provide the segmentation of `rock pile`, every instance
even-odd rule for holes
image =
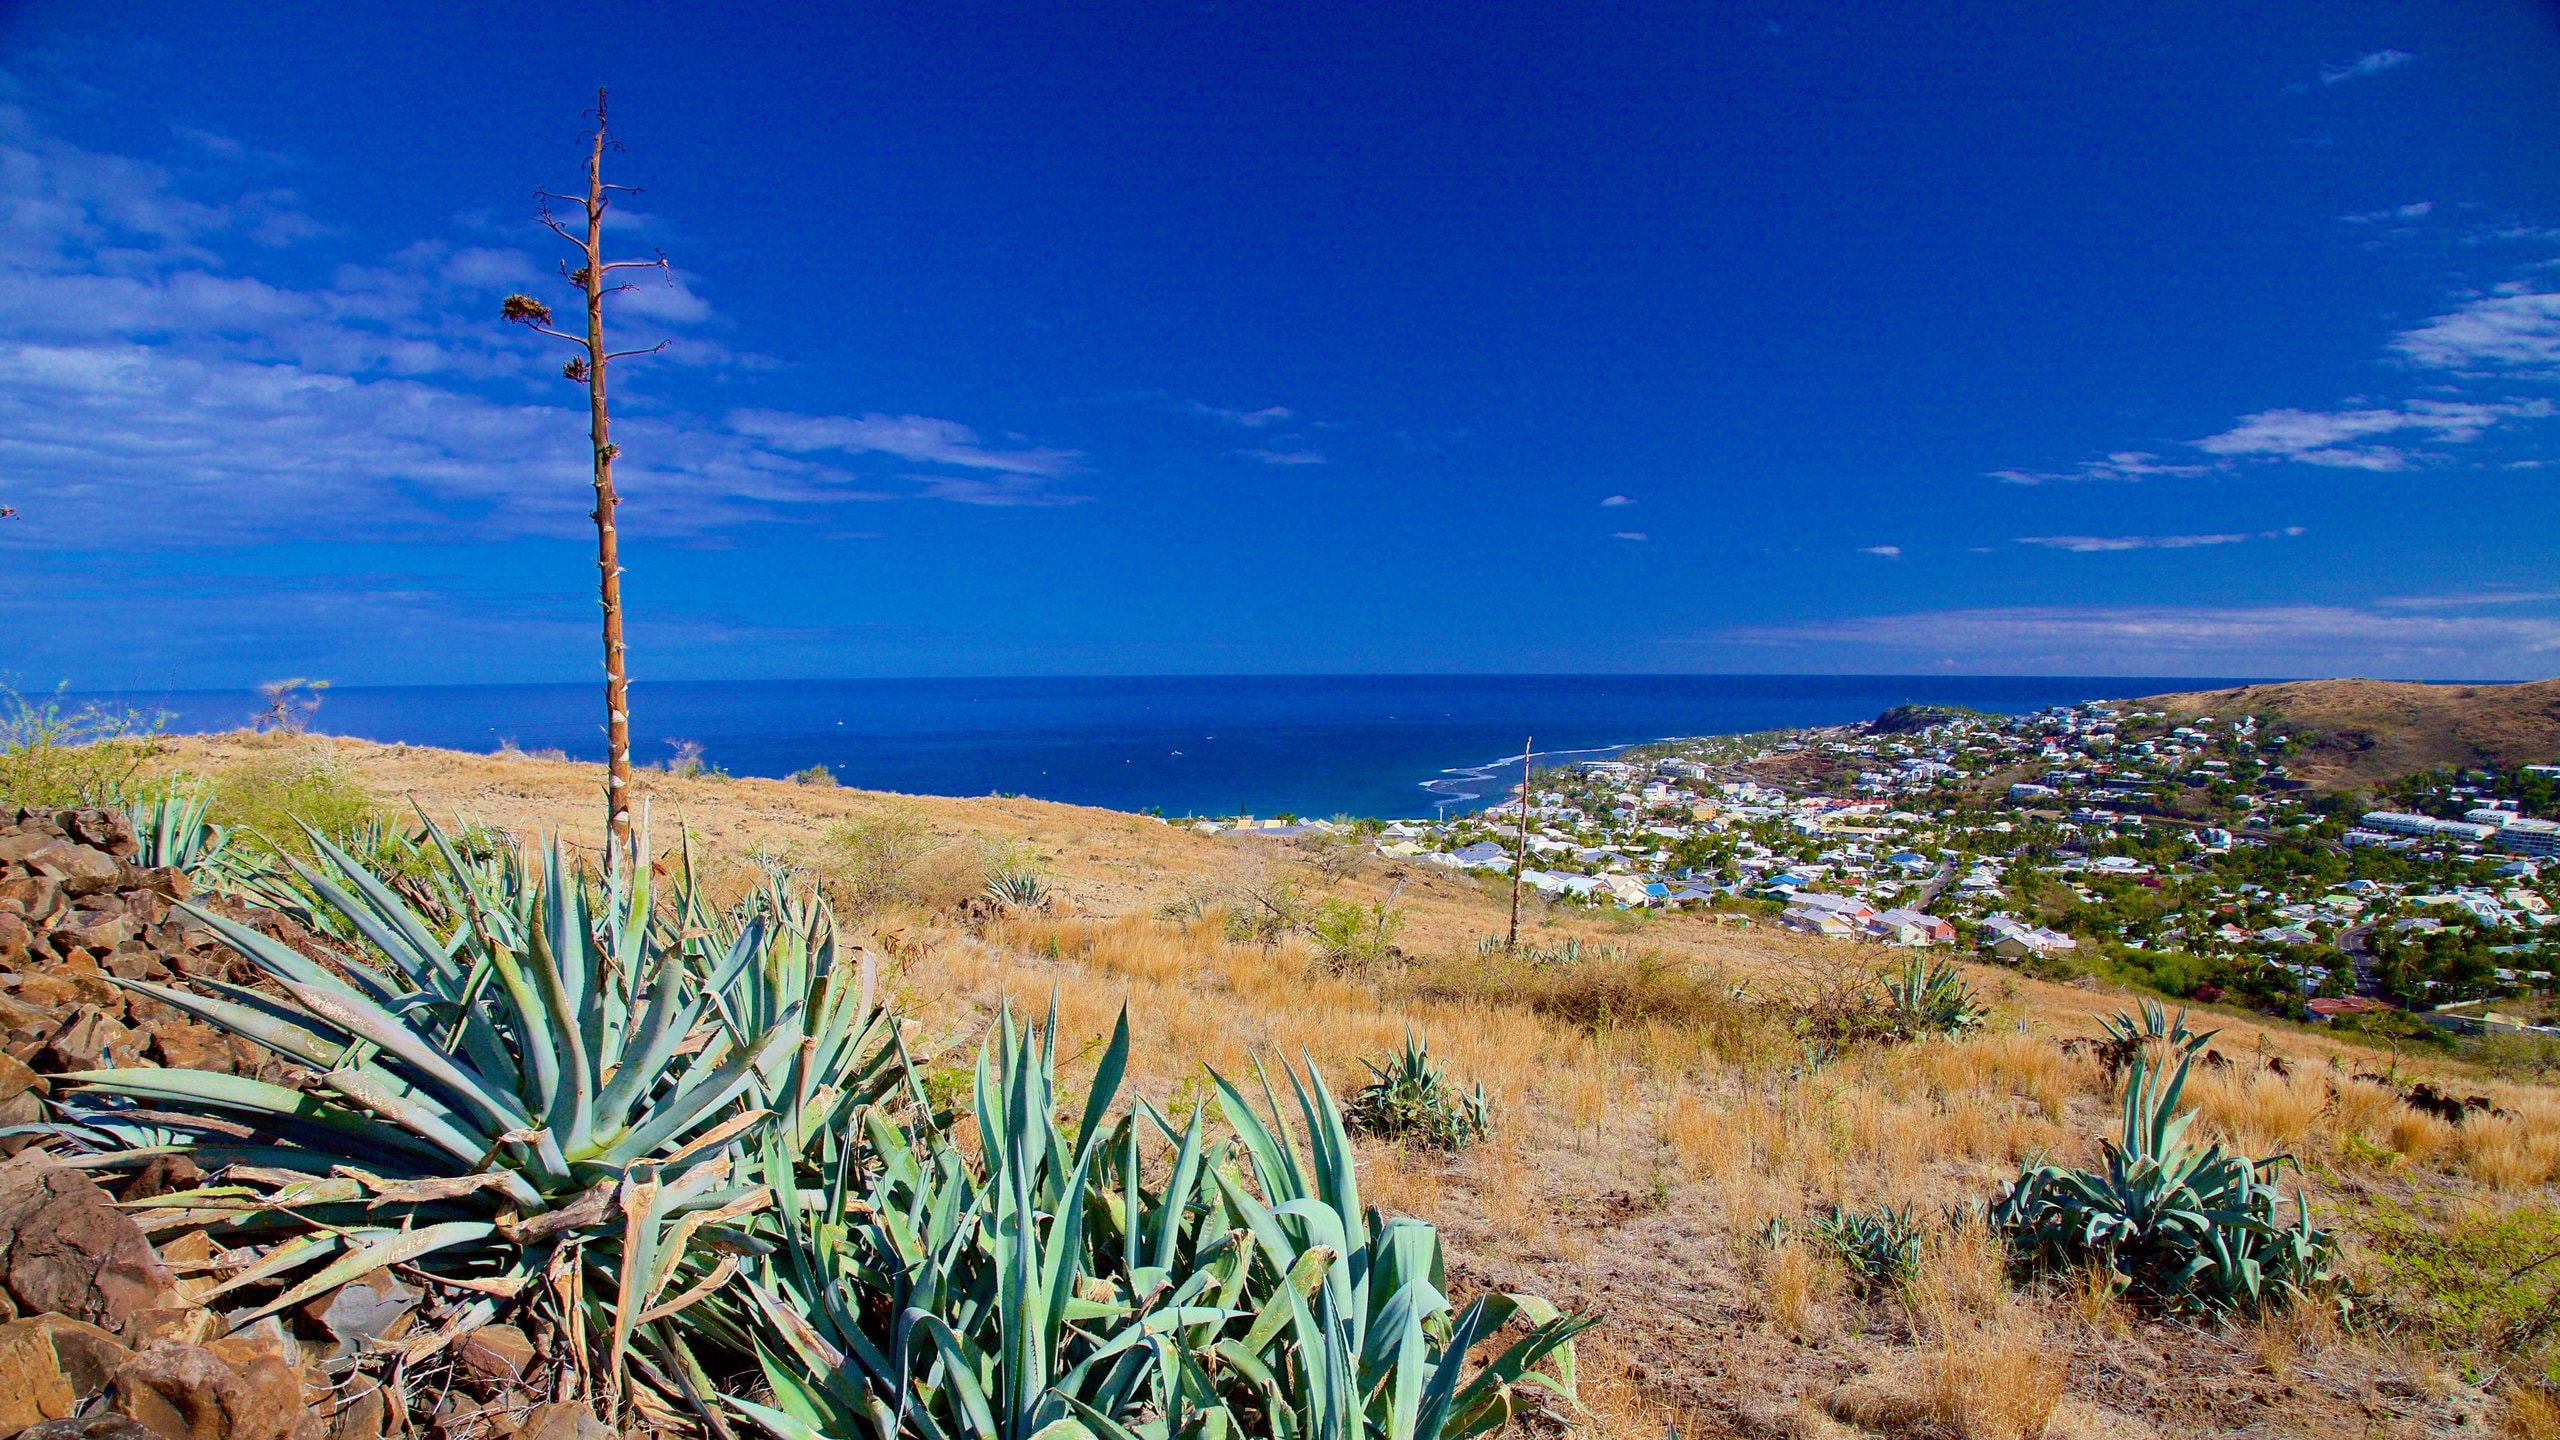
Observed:
[[[357,1359],[413,1329],[419,1293],[383,1272],[237,1329],[210,1305],[227,1304],[215,1290],[251,1253],[227,1254],[199,1230],[157,1247],[90,1174],[35,1148],[41,1134],[1,1135],[0,1210],[0,1440],[374,1440],[419,1421],[431,1435],[461,1440],[609,1440],[610,1433],[577,1405],[537,1404],[534,1345],[514,1327],[487,1326],[453,1348],[436,1413],[403,1417]],[[293,1084],[291,1067],[118,982],[186,985],[199,979],[265,987],[267,981],[176,902],[192,897],[185,871],[137,866],[137,839],[120,813],[87,809],[0,813],[0,1128],[42,1121],[53,1075],[98,1068],[162,1065],[233,1073]],[[191,1186],[203,1178],[183,1157],[168,1157],[112,1179],[126,1202]],[[328,951],[294,921],[273,912],[195,896],[196,903],[319,956]]]
[[[189,876],[175,868],[141,868],[133,863],[139,847],[125,818],[114,811],[88,808],[0,815],[0,1126],[27,1124],[39,1118],[49,1075],[108,1066],[161,1065],[279,1078],[280,1062],[117,982],[212,979],[258,984],[261,976],[218,943],[210,928],[173,904],[191,897]],[[283,916],[216,901],[211,908],[301,945],[311,938]],[[0,1155],[23,1148],[29,1137],[0,1137]]]

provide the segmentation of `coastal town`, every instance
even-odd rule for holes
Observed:
[[[1665,742],[1536,772],[1521,795],[1472,814],[1374,825],[1304,820],[1199,822],[1198,828],[1286,835],[1358,831],[1384,857],[1472,874],[1554,904],[1624,912],[1709,911],[1849,943],[1967,947],[2049,979],[2101,976],[2207,1002],[2226,999],[2302,1019],[2383,1022],[2397,1011],[2453,1031],[2544,1029],[2541,1003],[2553,988],[2547,931],[2560,921],[2544,872],[2560,860],[2553,796],[2560,766],[2414,773],[2375,793],[2318,790],[2287,774],[2303,740],[2252,714],[2177,716],[2128,704],[2096,702],[2011,717],[1906,707],[1866,725]]]

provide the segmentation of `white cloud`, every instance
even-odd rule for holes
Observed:
[[[987,446],[974,429],[956,422],[917,415],[814,416],[745,408],[731,413],[726,425],[732,431],[796,454],[833,449],[849,453],[887,453],[909,461],[1042,477],[1057,477],[1074,469],[1081,457],[1074,451],[1044,448],[1007,449]]]
[[[2037,472],[2018,469],[2004,469],[1990,472],[1990,477],[2009,484],[2030,485],[2100,481],[2136,481],[2153,478],[2175,478],[2192,477],[2210,473],[2212,466],[2168,462],[2152,452],[2118,451],[2068,470],[2055,472]]]
[[[2283,408],[2245,416],[2233,429],[2195,442],[2197,449],[2219,456],[2282,459],[2329,467],[2392,471],[2409,468],[2416,458],[2403,448],[2358,443],[2380,436],[2409,434],[2424,442],[2455,444],[2471,442],[2506,420],[2549,417],[2556,411],[2549,400],[2491,403],[2414,400],[2395,407],[2367,407],[2330,411]]]
[[[1623,494],[1613,494],[1601,500],[1600,505],[1604,508],[1633,506],[1638,502],[1631,497]]]
[[[2296,537],[2308,532],[2302,526],[2289,526],[2278,529],[2254,532],[2120,536],[2111,537],[2075,535],[2020,537],[2017,544],[2061,550],[2071,553],[2100,553],[2163,549],[2172,550],[2240,544],[2253,540]]]
[[[1289,422],[1296,418],[1294,410],[1284,406],[1274,405],[1252,410],[1225,408],[1194,401],[1188,407],[1195,413],[1248,429],[1258,429]]]
[[[2344,215],[2339,218],[2346,223],[2366,226],[2385,224],[2396,221],[2412,221],[2427,217],[2434,209],[2433,203],[2421,201],[2381,210]]]
[[[2384,73],[2414,62],[2419,57],[2410,53],[2394,49],[2386,49],[2366,54],[2342,65],[2324,67],[2320,77],[2324,85],[2333,85]]]
[[[1893,545],[1877,545],[1861,548],[1859,553],[1885,558],[1899,558],[1902,554],[1901,546]]]
[[[1650,539],[1645,532],[1623,531],[1621,532],[1613,532],[1610,538],[1618,540],[1634,542],[1643,542]]]
[[[2560,292],[2538,291],[2521,284],[2509,284],[2477,297],[2394,338],[2391,347],[2414,364],[2439,369],[2466,371],[2498,368],[2549,373],[2560,369]]]
[[[1319,452],[1305,449],[1286,450],[1264,449],[1249,449],[1238,453],[1266,464],[1278,466],[1296,466],[1319,465],[1326,463],[1326,456]]]

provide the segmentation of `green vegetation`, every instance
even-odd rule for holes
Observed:
[[[1391,897],[1364,905],[1344,899],[1327,899],[1318,903],[1304,923],[1308,933],[1330,961],[1341,966],[1356,967],[1389,958],[1405,923],[1405,912],[1393,905]]]
[[[1344,1115],[1353,1131],[1448,1151],[1461,1150],[1492,1133],[1492,1107],[1480,1083],[1470,1095],[1448,1079],[1432,1059],[1424,1041],[1409,1033],[1402,1050],[1382,1064],[1366,1061],[1374,1080],[1355,1095]]]
[[[1897,975],[1889,975],[1883,982],[1888,1005],[1890,1026],[1903,1038],[1961,1035],[1981,1025],[1986,1012],[1978,995],[1952,962],[1941,958],[1933,963],[1916,954],[1905,959]]]
[[[319,858],[310,832],[356,839],[378,864],[391,858],[374,838],[382,835],[389,814],[347,769],[325,755],[293,745],[223,769],[210,776],[210,802],[204,814],[207,822],[225,828],[235,845],[254,855],[312,860]],[[187,782],[172,784],[170,794]]]
[[[1835,1205],[1815,1217],[1809,1227],[1817,1240],[1839,1259],[1853,1283],[1868,1294],[1889,1292],[1914,1278],[1919,1268],[1925,1231],[1914,1211],[1881,1206],[1869,1211],[1851,1211]]]
[[[971,847],[947,841],[936,835],[917,809],[893,802],[837,824],[825,836],[817,865],[835,905],[849,915],[865,916],[899,904],[941,911],[955,910],[984,894],[989,879],[984,857]]]
[[[229,1074],[137,1066],[58,1076],[56,1132],[105,1172],[184,1155],[218,1180],[135,1202],[158,1236],[202,1229],[240,1261],[211,1296],[235,1322],[271,1315],[391,1270],[434,1293],[435,1329],[355,1362],[373,1368],[420,1364],[481,1325],[520,1325],[620,1429],[755,1422],[782,1440],[1470,1440],[1541,1398],[1575,1408],[1574,1339],[1589,1323],[1530,1295],[1492,1294],[1454,1305],[1436,1230],[1362,1207],[1344,1119],[1318,1073],[1284,1068],[1295,1121],[1266,1086],[1259,1110],[1225,1077],[1209,1076],[1229,1140],[1209,1136],[1207,1106],[1191,1103],[1179,1125],[1146,1103],[1113,1111],[1132,1043],[1124,1014],[1071,1128],[1056,1095],[1055,1023],[1021,1034],[1006,1015],[969,1070],[913,1066],[868,961],[840,964],[827,902],[794,890],[778,866],[736,906],[711,906],[687,857],[660,893],[640,836],[600,875],[583,873],[556,847],[536,862],[424,826],[430,881],[372,868],[354,847],[311,830],[273,879],[353,941],[335,964],[196,906],[190,910],[276,989],[130,983],[137,992],[312,1074],[300,1089]],[[212,868],[230,842],[201,795],[139,802],[154,858]],[[1456,1094],[1414,1043],[1404,1079],[1422,1078],[1418,1114],[1459,1144],[1485,1131],[1488,1102]]]
[[[886,1099],[906,1075],[868,968],[838,967],[826,908],[769,885],[729,912],[712,912],[687,881],[661,906],[639,841],[597,882],[582,879],[555,848],[540,868],[475,865],[434,836],[463,915],[446,936],[342,848],[313,834],[317,866],[296,866],[304,883],[368,941],[369,961],[330,967],[249,927],[197,908],[191,913],[278,985],[286,998],[219,987],[220,996],[135,980],[134,990],[319,1075],[303,1090],[227,1074],[144,1067],[66,1074],[62,1132],[124,1166],[167,1152],[234,1169],[235,1183],[149,1203],[233,1246],[265,1245],[264,1256],[223,1288],[273,1290],[244,1313],[267,1315],[392,1265],[472,1294],[452,1335],[495,1318],[501,1296],[542,1296],[541,1276],[582,1299],[567,1312],[516,1307],[557,1345],[592,1344],[579,1361],[615,1398],[643,1385],[661,1410],[685,1403],[705,1364],[680,1316],[699,1303],[726,1310],[735,1257],[693,1247],[762,1208],[768,1198],[736,1183],[748,1166],[831,1146],[854,1108]]]
[[[866,1114],[863,1165],[822,1169],[813,1189],[785,1162],[766,1168],[778,1250],[748,1285],[768,1403],[728,1400],[782,1440],[866,1440],[895,1431],[946,1440],[1265,1436],[1295,1439],[1462,1440],[1494,1429],[1537,1392],[1575,1405],[1573,1339],[1588,1323],[1527,1295],[1487,1295],[1456,1311],[1433,1227],[1362,1208],[1347,1134],[1319,1075],[1285,1070],[1312,1159],[1302,1164],[1275,1096],[1259,1111],[1224,1077],[1212,1077],[1233,1142],[1209,1142],[1198,1109],[1180,1130],[1149,1105],[1111,1117],[1131,1042],[1122,1017],[1070,1131],[1057,1119],[1054,1025],[1019,1036],[1008,1015],[979,1053],[972,1099],[980,1144],[964,1152],[929,1114],[900,1125]],[[1517,1318],[1528,1330],[1471,1371],[1470,1352]],[[1140,1148],[1148,1134],[1173,1147],[1160,1181],[1151,1182]]]
[[[2258,1161],[2226,1152],[2217,1144],[2198,1149],[2183,1139],[2195,1116],[2176,1111],[2194,1057],[2183,1055],[2166,1075],[2136,1055],[2125,1089],[2120,1137],[2107,1143],[2104,1168],[2090,1172],[2032,1163],[1991,1207],[1990,1218],[2024,1260],[2040,1264],[2094,1265],[2118,1288],[2163,1308],[2223,1312],[2286,1308],[2329,1286],[2335,1255],[2333,1238],[2311,1226],[2307,1202],[2296,1196],[2297,1222],[2289,1227],[2277,1218],[2279,1198],[2271,1182],[2283,1159]]]
[[[131,709],[113,710],[91,702],[69,709],[60,691],[38,704],[12,689],[0,690],[0,806],[50,808],[120,802],[146,762],[158,753],[162,720]]]

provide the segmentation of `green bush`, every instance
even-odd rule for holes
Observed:
[[[1386,899],[1364,905],[1345,899],[1328,899],[1318,903],[1306,923],[1307,931],[1328,960],[1341,967],[1356,967],[1380,961],[1391,955],[1405,923],[1405,913]]]
[[[293,745],[217,771],[210,777],[211,792],[205,820],[229,831],[233,845],[255,855],[287,856],[306,861],[319,858],[305,827],[325,835],[343,836],[381,825],[389,816],[349,770],[324,753]]]
[[[162,720],[131,709],[115,710],[91,702],[69,709],[61,691],[38,704],[11,689],[0,693],[0,806],[44,809],[119,802],[126,798],[144,763],[158,754]]]
[[[835,904],[850,915],[863,916],[903,905],[938,911],[955,910],[982,896],[988,879],[985,857],[974,847],[942,840],[914,806],[885,805],[837,824],[825,834],[819,866]]]

